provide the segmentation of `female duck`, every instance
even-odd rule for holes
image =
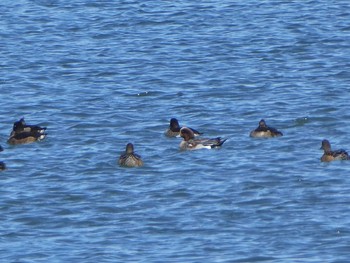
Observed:
[[[132,143],[128,143],[126,146],[126,150],[124,154],[121,155],[118,162],[120,166],[129,167],[136,167],[143,166],[143,162],[140,155],[136,154],[134,151],[134,147]]]
[[[331,146],[329,141],[325,139],[325,140],[322,141],[322,145],[320,149],[324,149],[324,153],[322,157],[321,158],[321,162],[328,162],[336,160],[348,160],[350,159],[348,153],[344,150],[341,149],[333,151],[331,150]]]
[[[194,150],[206,148],[207,149],[217,148],[221,146],[226,140],[227,139],[223,139],[223,141],[220,137],[209,139],[202,138],[198,139],[195,139],[194,136],[195,136],[193,131],[190,128],[184,127],[180,129],[180,136],[184,139],[180,144],[180,149],[183,150]]]
[[[176,118],[172,118],[170,121],[170,123],[169,127],[165,133],[166,136],[171,137],[178,137],[180,136],[180,132],[181,126],[179,124],[178,120]],[[194,135],[194,136],[198,136],[202,134],[196,130],[191,128],[188,129],[191,129],[193,131]]]
[[[283,136],[282,132],[281,132],[274,128],[267,126],[265,121],[262,119],[261,121],[260,119],[259,125],[256,129],[250,132],[250,137],[254,137],[267,138],[274,137]]]

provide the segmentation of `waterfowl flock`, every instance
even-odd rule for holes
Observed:
[[[165,132],[165,136],[170,137],[181,137],[182,139],[179,145],[179,150],[190,150],[207,149],[220,148],[227,139],[222,139],[221,137],[209,138],[202,138],[203,133],[189,127],[181,127],[177,119],[171,117],[169,127]],[[38,125],[27,125],[23,117],[18,121],[14,122],[13,128],[7,141],[8,144],[15,145],[31,143],[45,139],[47,135],[46,132],[47,127],[42,127]],[[126,146],[125,152],[121,154],[118,160],[118,164],[123,167],[139,167],[145,165],[140,155],[136,154],[132,143],[128,143]],[[350,160],[348,153],[344,149],[335,150],[331,150],[331,146],[329,141],[325,139],[322,141],[321,148],[324,152],[321,158],[320,157],[321,162],[329,162],[339,160]],[[263,118],[259,122],[258,127],[250,132],[249,136],[255,138],[270,138],[283,136],[282,132],[274,128],[267,125]],[[6,169],[6,166],[4,162],[0,161],[0,171]],[[4,150],[0,145],[0,152]]]

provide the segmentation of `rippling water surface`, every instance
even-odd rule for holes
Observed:
[[[350,218],[350,162],[321,163],[321,140],[327,137],[335,148],[350,149],[349,133],[350,1],[257,1],[97,1],[5,0],[0,3],[0,98],[1,144],[5,149],[0,155],[8,169],[0,173],[0,257],[3,262],[347,262],[349,258]],[[163,135],[172,117],[213,137],[220,136],[228,139],[221,149],[190,152],[179,152],[180,138],[169,139]],[[41,142],[27,145],[11,146],[5,143],[15,121],[22,117],[29,123],[47,126],[48,138]],[[126,169],[118,166],[116,161],[128,142],[134,143],[136,152],[143,157],[146,166],[136,169]],[[265,140],[248,138],[249,132],[256,127],[261,118],[284,133],[283,137]]]

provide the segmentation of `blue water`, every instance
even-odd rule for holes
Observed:
[[[334,148],[350,149],[349,135],[350,47],[350,2],[346,0],[328,1],[255,1],[137,1],[27,0],[9,1],[0,2],[0,144],[4,147],[0,160],[6,163],[8,169],[0,173],[0,262],[348,262],[350,247],[350,162],[321,163],[321,139],[328,138]],[[178,118],[181,124],[197,129],[209,137],[221,136],[228,139],[221,149],[186,152],[179,151],[180,138],[168,138],[163,135],[172,117]],[[44,141],[26,145],[9,146],[6,142],[14,122],[22,117],[29,123],[47,126],[48,137]],[[116,162],[128,142],[134,143],[136,152],[142,156],[146,166],[136,169],[120,168]],[[261,118],[284,133],[283,137],[263,140],[249,138],[249,132],[256,127]]]

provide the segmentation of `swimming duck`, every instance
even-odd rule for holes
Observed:
[[[24,132],[34,132],[44,134],[46,129],[46,127],[41,127],[37,125],[27,125],[23,117],[18,121],[16,121],[13,125],[13,129],[10,136]]]
[[[320,149],[324,149],[324,153],[321,158],[321,162],[328,162],[336,160],[350,160],[350,158],[348,154],[345,150],[341,149],[333,151],[331,150],[331,146],[329,141],[325,139],[322,141],[322,145]]]
[[[165,133],[166,136],[171,137],[178,137],[180,136],[180,132],[181,126],[179,124],[178,120],[175,118],[171,118],[169,127]],[[189,129],[193,130],[194,136],[198,136],[202,134],[203,134],[194,129],[190,128]]]
[[[1,161],[0,162],[0,171],[3,170],[7,169],[6,168],[5,163]],[[4,150],[3,149],[1,145],[0,146],[0,152]]]
[[[250,132],[250,137],[256,137],[267,138],[272,137],[283,136],[282,132],[281,132],[274,128],[267,126],[265,121],[262,118],[259,123],[259,127],[254,130]]]
[[[7,169],[6,168],[6,166],[4,162],[0,161],[0,171]]]
[[[22,132],[20,133],[15,133],[12,135],[10,137],[7,142],[10,144],[14,145],[21,144],[25,144],[43,140],[46,136],[45,132],[44,134],[37,132]]]
[[[180,136],[184,139],[180,144],[180,149],[185,150],[194,150],[206,148],[207,149],[217,148],[221,146],[226,140],[227,139],[221,139],[220,137],[208,139],[204,138],[195,139],[194,133],[191,128],[183,127],[180,131]]]
[[[132,143],[128,143],[126,146],[126,150],[125,153],[120,156],[119,161],[118,160],[119,165],[127,167],[138,167],[143,165],[143,162],[140,155],[136,154],[134,151],[134,147]]]

